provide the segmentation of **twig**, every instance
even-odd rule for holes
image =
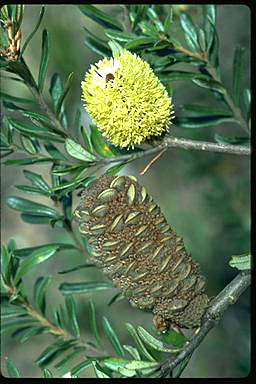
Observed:
[[[215,326],[229,306],[235,303],[240,296],[249,286],[251,282],[251,275],[250,271],[243,271],[238,274],[211,302],[202,320],[202,324],[200,330],[184,348],[178,355],[175,359],[168,359],[161,365],[162,374],[164,377],[189,355],[199,346],[206,336],[211,329]]]
[[[158,160],[161,156],[167,149],[165,147],[160,153],[151,160],[143,170],[143,171],[140,172],[140,175],[143,176],[154,162]]]
[[[131,161],[148,156],[152,155],[159,152],[163,149],[172,148],[179,148],[189,150],[200,150],[208,152],[213,152],[230,154],[239,155],[244,155],[248,156],[251,154],[251,150],[249,146],[225,144],[220,144],[211,142],[201,141],[179,138],[172,136],[170,136],[165,138],[161,144],[153,148],[143,151],[126,155],[108,158],[104,158],[100,159],[100,163],[107,164],[117,162]]]

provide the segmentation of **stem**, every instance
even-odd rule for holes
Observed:
[[[171,371],[198,347],[204,339],[208,333],[217,323],[229,306],[235,303],[240,296],[249,286],[251,282],[251,275],[250,271],[242,271],[211,301],[207,310],[203,318],[201,327],[191,340],[178,355],[175,359],[168,359],[163,363],[161,367],[163,376],[166,377],[169,371]]]
[[[250,147],[240,145],[222,144],[215,143],[211,142],[201,141],[179,138],[173,136],[169,136],[164,139],[161,144],[153,148],[136,153],[133,153],[129,155],[125,155],[109,158],[103,158],[99,160],[100,163],[105,164],[116,162],[132,161],[141,158],[155,154],[165,149],[170,148],[179,148],[187,150],[200,150],[210,152],[222,153],[238,155],[250,155],[251,151]]]

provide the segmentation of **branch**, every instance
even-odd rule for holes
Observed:
[[[240,296],[249,286],[251,282],[251,275],[250,271],[243,271],[238,274],[210,303],[208,308],[202,320],[202,324],[200,329],[191,340],[178,355],[174,360],[169,359],[164,362],[161,367],[162,373],[162,377],[166,377],[173,369],[196,349],[204,339],[208,333],[217,323],[229,306],[235,303]]]
[[[137,159],[156,154],[162,150],[168,148],[180,148],[188,150],[200,150],[204,151],[230,154],[241,155],[250,155],[251,151],[250,147],[239,145],[221,144],[210,142],[201,141],[179,138],[173,136],[169,136],[164,139],[162,143],[155,147],[150,149],[128,155],[116,156],[118,157],[104,158],[100,159],[100,162],[107,164],[114,162],[132,161]]]

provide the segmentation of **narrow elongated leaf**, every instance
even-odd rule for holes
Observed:
[[[31,328],[32,327],[30,327],[22,332],[22,336],[19,338],[19,342],[22,343],[23,343],[30,339],[31,337],[42,334],[50,333],[50,329],[47,327],[37,327],[39,326]]]
[[[235,255],[231,256],[231,260],[229,261],[229,265],[234,268],[236,268],[239,270],[250,270],[252,267],[252,257],[250,253],[246,253],[246,254],[239,255]]]
[[[214,137],[215,141],[221,144],[229,144],[236,145],[245,144],[249,144],[250,142],[250,138],[248,137],[237,137],[233,136],[233,137],[221,135],[219,134],[215,134]]]
[[[102,321],[103,325],[103,329],[110,342],[118,355],[123,356],[124,356],[124,351],[120,342],[117,335],[110,324],[107,318],[105,317],[104,316]]]
[[[91,142],[94,149],[100,156],[105,157],[112,157],[116,155],[114,153],[110,148],[105,142],[101,134],[97,128],[93,125],[91,123],[90,127],[91,133]]]
[[[155,369],[158,365],[158,363],[156,362],[145,361],[139,360],[130,360],[122,358],[108,357],[102,360],[105,366],[106,366],[112,370],[118,372],[120,372],[120,368],[124,368],[127,370],[135,371],[136,373],[136,370],[141,370],[147,368],[151,368],[155,367]]]
[[[54,367],[55,368],[58,370],[64,369],[67,364],[73,358],[77,355],[82,353],[83,352],[85,348],[83,347],[77,347],[75,350],[70,353],[57,363]]]
[[[22,212],[28,214],[39,216],[44,216],[53,218],[57,218],[56,219],[61,217],[59,213],[54,209],[46,206],[42,204],[36,203],[32,201],[15,196],[9,196],[7,200],[7,205],[11,208]]]
[[[85,127],[81,127],[81,131],[82,137],[84,141],[85,147],[87,151],[93,154],[94,153],[94,149],[91,141],[90,133],[89,133],[87,128]]]
[[[72,73],[70,73],[66,82],[64,88],[63,92],[59,98],[58,101],[56,108],[56,112],[57,116],[59,115],[62,109],[63,104],[66,97],[68,93],[71,88],[73,80],[74,75],[73,71]]]
[[[206,115],[218,115],[223,116],[232,117],[233,114],[232,113],[230,110],[226,110],[222,108],[217,107],[213,107],[210,105],[209,105],[188,104],[184,105],[183,104],[182,108],[187,111],[196,116],[201,115],[201,116]]]
[[[121,24],[114,18],[92,5],[78,5],[78,7],[83,14],[84,14],[99,24],[106,28],[111,28],[113,29],[122,31],[123,29]]]
[[[59,248],[58,246],[48,246],[43,249],[35,250],[31,255],[24,259],[25,260],[21,263],[15,276],[15,281],[17,282],[26,274],[37,265],[45,261],[55,254],[56,252]]]
[[[9,358],[7,356],[6,361],[6,366],[8,374],[8,377],[11,378],[21,378],[20,373],[18,369],[15,365],[13,361]]]
[[[76,376],[92,364],[91,360],[87,359],[89,360],[86,360],[80,363],[74,367],[72,368],[71,372],[71,376]]]
[[[109,289],[113,288],[111,283],[105,282],[89,281],[91,282],[71,283],[62,283],[59,287],[60,290],[64,295],[77,294],[89,293],[102,290]]]
[[[96,361],[93,361],[91,362],[94,368],[96,376],[98,377],[96,378],[111,378],[111,376],[107,375],[104,371],[102,367],[98,364],[97,363]]]
[[[205,39],[207,51],[209,51],[212,45],[212,43],[214,39],[215,31],[213,27],[215,25],[216,21],[216,5],[211,4],[213,5],[202,5],[203,15],[203,27],[205,35]]]
[[[11,275],[10,270],[11,264],[10,266],[11,257],[11,253],[5,245],[2,245],[1,248],[1,272],[3,275],[4,279],[8,285]]]
[[[44,378],[53,378],[53,375],[48,368],[46,368],[43,370],[43,374]]]
[[[181,71],[175,71],[171,70],[173,71],[163,71],[157,75],[161,81],[175,81],[179,80],[196,79],[201,79],[205,80],[209,79],[210,80],[209,76],[202,74],[193,72]]]
[[[65,147],[69,155],[80,160],[92,162],[96,159],[95,156],[90,153],[83,148],[82,146],[71,139],[66,139],[65,143]]]
[[[148,45],[152,45],[152,44],[157,42],[156,37],[152,37],[148,36],[147,38],[146,36],[144,37],[138,38],[126,43],[125,46],[126,49],[133,49],[146,46]]]
[[[225,94],[226,91],[222,84],[214,80],[209,79],[197,78],[191,80],[197,85],[203,88],[205,88],[209,89],[213,91],[219,92],[221,94]]]
[[[57,247],[60,249],[58,250],[74,250],[77,248],[74,246],[76,245],[57,242],[55,243],[51,243],[37,246],[33,247],[23,248],[19,249],[15,249],[13,252],[15,257],[21,258],[26,257],[32,254],[32,252],[40,250],[44,250],[46,249],[50,246]]]
[[[41,23],[42,19],[44,15],[45,8],[43,4],[42,6],[39,15],[39,17],[36,25],[32,32],[30,33],[25,42],[22,48],[21,52],[21,56],[22,56],[27,46],[33,37],[34,35],[37,31]]]
[[[240,104],[241,83],[241,81],[243,74],[243,61],[244,49],[240,47],[237,47],[234,54],[233,65],[233,96],[235,104],[239,106]]]
[[[29,194],[37,194],[45,196],[49,196],[50,194],[44,191],[43,191],[36,187],[24,185],[16,185],[13,187],[17,188],[17,189]]]
[[[251,116],[251,93],[250,89],[246,88],[245,87],[243,94],[244,98],[244,102],[246,110],[246,116],[247,122],[248,122]]]
[[[173,353],[177,353],[180,349],[174,348],[169,348],[165,346],[163,342],[159,340],[154,337],[142,327],[140,325],[137,329],[138,334],[144,342],[150,346],[152,348],[158,351],[163,352]]]
[[[20,141],[23,147],[27,153],[32,154],[32,155],[37,153],[38,152],[37,148],[33,142],[30,138],[22,135],[20,135]]]
[[[132,41],[132,40],[137,38],[138,37],[137,35],[132,33],[120,32],[115,30],[109,29],[105,29],[104,31],[107,37],[114,40],[124,42]]]
[[[37,163],[52,162],[55,160],[51,158],[36,159],[38,158],[26,158],[24,159],[7,160],[3,163],[8,166],[18,165],[18,166],[34,164]]]
[[[34,288],[34,299],[36,304],[42,313],[43,314],[45,314],[46,304],[45,296],[46,292],[46,291],[51,282],[51,276],[45,277],[41,277],[43,276],[39,277],[35,283]]]
[[[197,51],[199,48],[197,32],[197,29],[189,15],[186,13],[182,13],[180,16],[180,18],[181,26],[184,32],[185,39],[187,43],[189,48],[193,51]]]
[[[85,263],[87,264],[79,265],[79,266],[66,270],[57,272],[60,274],[64,274],[79,270],[84,268],[95,267],[95,264],[91,264]]]
[[[80,337],[80,333],[79,326],[77,320],[76,308],[76,304],[72,296],[70,295],[68,296],[66,296],[65,301],[67,312],[69,316],[69,321],[72,331],[73,334],[75,338],[79,338]]]
[[[47,151],[52,157],[53,158],[57,160],[63,161],[67,161],[67,159],[60,151],[60,150],[51,143],[46,143],[45,146],[45,148]]]
[[[133,359],[137,360],[141,360],[140,355],[137,349],[136,348],[129,345],[123,345],[123,348],[131,355]]]
[[[42,368],[51,363],[57,358],[61,355],[67,350],[72,347],[73,343],[71,342],[58,346],[54,345],[54,344],[46,348],[36,360],[35,359],[36,364],[37,364]]]
[[[173,14],[172,7],[168,14],[166,18],[165,17],[164,26],[164,33],[167,35],[173,21]]]
[[[85,45],[91,50],[97,54],[101,56],[106,57],[104,56],[111,57],[112,55],[112,53],[110,49],[106,48],[105,44],[99,42],[99,41],[88,36],[84,42]]]
[[[40,216],[28,214],[23,214],[22,212],[21,217],[21,219],[25,222],[31,224],[51,224],[51,218],[44,216]]]
[[[35,319],[31,319],[30,318],[23,320],[19,319],[18,321],[16,320],[12,322],[5,323],[1,325],[0,333],[2,334],[6,332],[12,331],[13,330],[17,330],[19,327],[24,326],[31,326],[32,323],[36,323],[37,322]]]
[[[226,116],[221,116],[215,115],[217,116],[210,116],[190,117],[176,117],[174,121],[174,124],[182,128],[205,128],[213,126],[217,126],[223,123],[227,122],[231,123],[235,121],[234,119]]]
[[[16,103],[34,103],[34,100],[29,99],[25,98],[18,97],[7,94],[3,92],[0,92],[0,98],[4,100],[10,101]]]
[[[96,318],[95,306],[92,300],[93,299],[90,299],[89,304],[89,320],[90,328],[92,333],[95,338],[97,344],[100,345],[100,338],[97,325]]]
[[[43,178],[42,176],[34,172],[26,170],[23,171],[25,177],[33,183],[31,184],[37,187],[41,190],[47,192],[51,193],[51,189],[48,184]]]
[[[122,163],[118,165],[110,167],[106,172],[107,175],[112,176],[116,175],[117,173],[121,171],[121,169],[125,167],[128,163],[129,162],[124,162],[126,163]]]
[[[136,344],[138,349],[149,361],[154,362],[155,362],[155,358],[151,355],[143,343],[138,335],[136,330],[132,324],[128,323],[125,324],[125,325],[128,331],[132,337]]]
[[[38,84],[39,91],[41,91],[42,92],[44,84],[47,69],[49,57],[49,48],[48,33],[46,29],[43,30],[42,39],[42,49],[40,65],[39,67]]]

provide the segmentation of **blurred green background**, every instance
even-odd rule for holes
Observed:
[[[146,158],[137,161],[124,169],[123,173],[135,175],[159,204],[168,221],[183,237],[188,250],[200,264],[203,273],[207,278],[207,291],[210,297],[214,296],[230,282],[237,272],[228,265],[230,255],[245,253],[250,247],[250,163],[248,158],[234,155],[194,152],[188,152],[181,149],[170,149],[149,170],[143,177],[138,175],[150,159]],[[80,85],[81,81],[90,64],[102,58],[87,49],[84,43],[85,37],[83,26],[104,38],[103,28],[87,18],[74,5],[48,5],[41,27],[26,50],[25,59],[37,79],[41,50],[41,34],[43,27],[48,29],[50,40],[50,57],[47,82],[45,88],[48,92],[52,73],[59,72],[64,81],[70,72],[74,72],[75,76],[74,86],[68,98],[67,109],[71,129],[76,107],[82,107]],[[227,311],[217,327],[212,330],[194,354],[182,377],[219,378],[247,376],[250,370],[250,298],[248,289],[240,298],[238,302]],[[250,79],[250,9],[244,5],[217,5],[217,28],[220,38],[220,61],[223,82],[230,90],[232,86],[232,60],[235,48],[238,44],[245,48],[245,59],[243,85],[248,87]],[[31,198],[16,191],[13,185],[23,184],[24,180],[21,168],[2,167],[2,208],[1,221],[2,241],[6,242],[11,238],[15,239],[19,248],[32,246],[57,241],[71,241],[61,229],[52,229],[42,225],[32,226],[23,222],[20,218],[19,213],[6,207],[5,203],[8,195],[13,194],[27,198]],[[100,328],[102,314],[106,315],[115,328],[123,343],[130,345],[131,341],[124,327],[124,323],[128,321],[135,325],[141,325],[150,330],[152,326],[152,315],[132,308],[123,300],[108,308],[107,303],[118,290],[113,289],[89,295],[78,296],[79,316],[83,339],[89,340],[88,313],[88,299],[93,296],[96,306],[98,323]],[[64,299],[57,288],[63,281],[74,282],[92,280],[105,280],[100,271],[94,269],[82,270],[59,276],[59,271],[84,263],[84,256],[65,251],[46,262],[27,276],[27,288],[30,293],[37,277],[43,275],[54,275],[54,282],[49,289],[48,306],[55,306]],[[25,344],[20,344],[7,335],[2,338],[2,371],[5,372],[4,356],[8,356],[16,363],[23,377],[41,377],[40,369],[32,362],[53,339],[47,335],[34,336]],[[173,100],[177,116],[182,114],[182,104],[190,103],[205,104],[217,104],[212,94],[190,82],[173,82]],[[213,140],[214,133],[243,135],[243,131],[235,124],[226,124],[218,127],[191,130],[174,127],[171,134],[183,137],[205,140]],[[22,31],[24,41],[36,22],[40,9],[39,5],[26,5]],[[19,85],[2,80],[1,85],[11,95],[30,96],[27,90]],[[99,5],[105,12],[114,14],[121,21],[123,7],[120,5]],[[23,167],[42,174],[50,184],[49,165]],[[187,9],[196,22],[201,18],[200,6],[192,6]],[[88,369],[80,376],[85,377],[95,377],[92,369]],[[47,199],[32,196],[31,200],[49,204]],[[174,36],[180,35],[175,23],[173,29]],[[111,347],[106,340],[105,348],[112,352]],[[88,117],[84,111],[84,124],[88,123]],[[74,209],[79,199],[74,195]]]

